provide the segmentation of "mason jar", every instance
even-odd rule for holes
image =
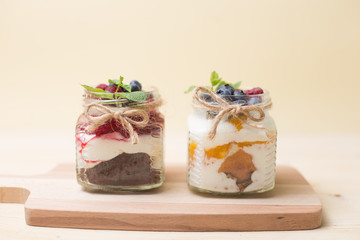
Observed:
[[[99,93],[86,90],[83,99],[84,112],[79,117],[76,126],[76,170],[78,183],[87,189],[99,190],[112,192],[121,191],[138,191],[156,188],[161,186],[164,180],[163,165],[163,140],[164,118],[159,109],[161,104],[161,99],[157,89],[152,87],[146,93],[147,96],[145,101],[137,102],[122,98],[114,99],[112,93],[102,93],[100,98]],[[109,98],[103,95],[109,94]]]
[[[222,99],[206,88],[198,88],[194,91],[193,112],[188,118],[189,135],[188,150],[188,185],[192,190],[214,194],[235,195],[247,193],[260,193],[274,189],[275,181],[276,139],[277,135],[275,123],[269,112],[271,108],[271,99],[268,91],[257,95],[241,96],[239,101],[232,101],[233,96],[222,96]]]

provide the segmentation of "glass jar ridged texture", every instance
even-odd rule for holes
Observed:
[[[87,189],[107,191],[111,192],[126,191],[138,191],[156,188],[162,185],[164,180],[163,165],[163,140],[164,118],[160,111],[161,99],[156,89],[152,89],[151,91],[147,91],[147,100],[140,102],[133,102],[126,99],[106,99],[96,97],[96,93],[86,91],[83,100],[84,111],[79,117],[76,126],[76,170],[78,183]]]
[[[188,152],[188,186],[195,191],[224,195],[238,195],[246,193],[259,193],[274,189],[275,178],[276,140],[277,135],[276,128],[273,118],[269,114],[271,106],[271,100],[268,92],[258,95],[246,96],[247,103],[256,103],[251,105],[239,105],[238,109],[233,105],[221,106],[223,109],[215,111],[205,107],[196,100],[193,101],[194,111],[188,118],[189,133]],[[214,122],[221,111],[229,107],[233,109],[222,116],[216,127],[216,132],[212,139],[209,133],[214,129]],[[199,99],[215,106],[221,105],[213,100],[206,94],[202,93]],[[259,111],[263,112],[264,116],[259,120]],[[255,116],[257,120],[251,120]]]

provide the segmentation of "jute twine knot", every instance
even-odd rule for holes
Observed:
[[[88,126],[88,130],[91,132],[95,131],[99,126],[112,119],[119,121],[122,125],[129,133],[130,138],[132,144],[138,144],[138,135],[136,131],[134,131],[133,125],[137,127],[142,128],[146,126],[149,122],[149,118],[148,114],[145,110],[130,108],[121,108],[116,111],[114,111],[107,107],[100,104],[91,104],[86,107],[85,114],[86,118],[88,119],[91,124]],[[91,110],[95,110],[100,115],[91,115],[90,112]],[[141,118],[139,121],[139,117]]]
[[[246,124],[256,128],[263,128],[257,125],[245,122],[245,120],[241,118],[241,114],[246,116],[249,119],[255,122],[259,122],[265,119],[265,114],[264,110],[271,107],[271,103],[264,106],[251,105],[243,106],[237,104],[235,105],[231,105],[225,100],[215,94],[210,90],[204,87],[197,87],[193,93],[193,98],[199,104],[195,107],[200,107],[212,111],[217,111],[219,112],[213,121],[212,125],[208,134],[208,138],[212,139],[215,137],[218,125],[225,114],[229,114],[234,117],[235,117]],[[200,98],[200,92],[204,92],[208,93],[211,97],[217,104],[210,104]],[[258,114],[251,114],[256,113]]]

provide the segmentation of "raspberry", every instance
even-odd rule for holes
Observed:
[[[253,95],[253,94],[252,90],[244,90],[244,93],[247,95]]]
[[[109,86],[106,84],[100,84],[95,87],[103,90],[107,90],[105,89]]]
[[[111,122],[107,122],[105,123],[100,126],[95,130],[95,134],[98,136],[109,133],[114,131],[112,126]]]
[[[115,93],[117,88],[119,88],[115,85],[110,86],[106,87],[106,89],[105,90],[111,93]]]
[[[254,88],[250,90],[246,90],[243,92],[247,95],[253,95],[262,94],[264,93],[262,89],[259,87],[255,87],[257,88]]]
[[[262,91],[264,90],[259,87],[255,87],[257,88],[253,88],[252,91],[254,95],[261,94],[265,93]]]

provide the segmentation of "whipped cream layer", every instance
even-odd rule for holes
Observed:
[[[245,188],[243,192],[252,192],[273,187],[275,176],[275,169],[276,139],[269,139],[269,133],[274,136],[276,132],[274,123],[271,117],[267,113],[265,119],[260,123],[265,129],[258,129],[242,123],[242,127],[239,131],[235,125],[226,120],[227,115],[221,120],[217,128],[217,132],[213,140],[208,139],[208,134],[214,119],[206,119],[205,114],[194,113],[188,117],[189,133],[189,140],[197,145],[193,153],[192,167],[190,164],[188,178],[189,184],[195,187],[216,192],[231,193],[241,192],[236,183],[236,179],[228,177],[224,172],[218,172],[221,166],[224,162],[226,158],[220,159],[206,156],[205,150],[228,144],[231,146],[226,155],[228,157],[236,153],[240,148],[248,154],[252,155],[252,162],[256,169],[251,176],[252,183]],[[253,145],[240,147],[236,144],[244,142],[253,142]]]
[[[267,114],[265,118],[260,124],[266,129],[258,129],[242,123],[242,129],[239,131],[233,124],[226,120],[229,117],[226,114],[221,120],[218,126],[216,131],[217,133],[214,138],[210,140],[208,137],[208,134],[213,123],[213,119],[208,119],[205,117],[205,113],[201,113],[195,113],[190,115],[188,119],[189,132],[194,135],[198,137],[198,141],[200,141],[205,148],[211,148],[231,142],[241,142],[266,141],[269,139],[267,135],[269,129],[275,131],[275,126],[272,118]],[[254,124],[258,123],[251,121],[247,122]]]
[[[99,161],[106,161],[111,159],[123,153],[145,153],[152,157],[153,161],[153,168],[161,168],[162,163],[163,149],[163,137],[155,138],[150,135],[143,135],[139,136],[139,140],[137,144],[132,144],[129,140],[124,138],[120,133],[116,132],[106,134],[99,136],[92,134],[88,134],[84,133],[77,133],[77,149],[78,159],[81,159],[89,163],[96,163]]]

